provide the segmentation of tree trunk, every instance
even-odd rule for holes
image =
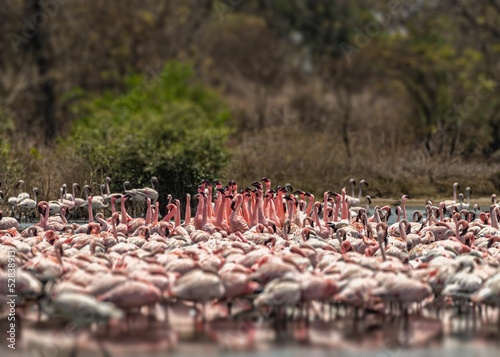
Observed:
[[[39,98],[37,102],[37,116],[42,119],[44,130],[44,140],[46,144],[51,143],[57,134],[57,130],[55,116],[55,97],[54,82],[50,75],[51,48],[46,27],[50,25],[48,23],[43,26],[37,26],[36,33],[31,41],[34,55],[34,60],[37,68],[39,79]],[[28,0],[28,3],[32,3],[32,14],[45,13],[41,5],[41,0]],[[32,19],[33,15],[28,17]]]
[[[347,89],[338,92],[339,105],[341,109],[342,116],[341,129],[342,133],[342,137],[346,152],[347,158],[350,159],[351,157],[350,143],[348,125],[350,119],[352,108],[352,97],[351,92]]]
[[[350,109],[346,109],[344,113],[342,125],[342,132],[343,140],[348,158],[351,158],[350,144],[348,132],[348,123],[350,119]]]
[[[256,83],[256,100],[257,122],[257,126],[258,130],[263,130],[266,125],[267,100],[267,91],[265,87],[260,87],[260,85]]]

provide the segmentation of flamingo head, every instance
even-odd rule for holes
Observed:
[[[256,181],[252,183],[252,186],[256,187],[259,191],[260,190],[262,189],[262,184],[260,182]]]
[[[48,207],[48,203],[45,201],[40,201],[37,206],[38,211],[41,215],[45,214],[47,207]]]
[[[349,240],[344,240],[341,245],[341,253],[344,254],[347,252],[352,250],[353,249],[351,244]]]
[[[57,236],[54,230],[47,230],[44,235],[44,239],[50,244],[53,245],[55,240],[57,239]]]
[[[98,223],[92,222],[88,224],[87,229],[87,234],[96,235],[100,233],[100,226]]]

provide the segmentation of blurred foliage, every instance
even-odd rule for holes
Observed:
[[[72,108],[81,118],[74,123],[72,133],[60,143],[61,150],[71,156],[79,156],[88,162],[95,174],[94,178],[103,180],[105,176],[111,176],[115,190],[121,191],[123,182],[128,179],[134,187],[150,186],[149,181],[152,176],[157,176],[160,184],[160,192],[169,192],[180,198],[186,192],[196,192],[196,185],[204,178],[210,179],[218,176],[226,163],[227,153],[224,146],[229,129],[224,125],[228,117],[228,111],[216,94],[195,81],[190,65],[170,61],[158,74],[134,74],[127,79],[127,90],[122,95],[105,94],[92,100],[80,102]]]
[[[3,190],[5,195],[9,194],[4,187],[8,190],[14,182],[13,183],[14,178],[19,176],[22,171],[22,167],[21,163],[16,156],[15,151],[12,146],[12,135],[15,128],[13,117],[9,110],[5,110],[0,107],[0,182],[3,183]]]
[[[0,44],[0,148],[1,152],[0,179],[8,183],[24,177],[28,187],[38,185],[47,196],[55,197],[62,181],[98,186],[109,175],[118,190],[126,179],[136,186],[149,185],[150,176],[159,176],[162,194],[192,192],[200,179],[214,177],[250,181],[265,175],[280,181],[293,181],[317,193],[340,186],[352,175],[374,180],[379,187],[373,195],[425,194],[426,190],[447,193],[453,180],[464,181],[463,186],[480,186],[473,191],[487,195],[500,188],[496,166],[500,161],[500,97],[497,90],[500,77],[500,8],[498,0],[383,1],[365,0],[260,0],[226,1],[196,0],[97,2],[92,7],[81,1],[60,3],[43,26],[37,29],[29,39],[23,38],[23,18],[32,19],[43,0],[12,0],[0,9],[0,32],[8,34]],[[150,77],[166,64],[159,82]],[[23,40],[12,44],[13,33]]]

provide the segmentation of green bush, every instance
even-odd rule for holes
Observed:
[[[167,192],[182,199],[186,192],[194,193],[201,179],[217,177],[226,163],[227,153],[224,147],[228,132],[225,124],[229,116],[228,111],[216,94],[199,84],[193,77],[190,65],[172,62],[167,64],[157,76],[147,75],[134,75],[127,79],[127,92],[121,95],[105,94],[98,98],[81,103],[73,108],[79,118],[72,127],[72,134],[60,143],[61,150],[80,157],[92,168],[95,180],[103,180],[105,176],[111,176],[115,190],[121,191],[123,181],[128,180],[136,187],[148,186],[151,176],[157,176],[160,184],[160,199],[163,203]]]
[[[0,181],[4,185],[0,185],[5,195],[11,194],[10,190],[23,171],[23,166],[16,156],[15,151],[12,144],[13,140],[12,139],[15,128],[14,121],[10,112],[0,107]]]

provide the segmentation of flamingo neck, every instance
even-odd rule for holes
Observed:
[[[121,221],[124,224],[126,224],[128,220],[127,217],[126,209],[125,207],[126,197],[122,197],[121,202]]]
[[[279,217],[277,216],[275,204],[273,199],[271,198],[269,201],[269,215],[270,219],[274,221],[277,224],[281,226]]]
[[[113,219],[112,222],[112,233],[115,240],[117,240],[117,234],[116,223],[116,219]]]
[[[87,202],[88,202],[87,207],[88,205],[88,211],[89,223],[93,222],[94,218],[93,215],[92,205],[92,201],[89,195],[89,198]]]
[[[264,201],[262,197],[262,193],[260,191],[259,194],[257,205],[257,210],[258,222],[266,226],[267,221],[265,216],[264,209]]]
[[[275,206],[277,215],[280,220],[280,224],[281,222],[282,226],[285,220],[283,205],[283,198],[281,190],[278,190],[275,200]]]
[[[240,214],[240,210],[242,209],[243,201],[243,197],[238,197],[237,202],[235,206],[235,215],[239,216]]]
[[[153,216],[153,223],[155,226],[158,222],[159,212],[159,203],[158,200],[155,204],[155,208]]]
[[[253,202],[252,207],[252,217],[251,226],[256,226],[258,222],[258,208],[259,206],[258,202],[260,198],[257,196]]]
[[[315,222],[315,223],[320,231],[322,230],[322,227],[321,220],[320,220],[318,212],[319,212],[319,206],[320,205],[316,206],[313,212],[313,218]]]
[[[195,217],[201,221],[203,213],[203,198],[200,196],[198,196],[198,203],[195,215]]]
[[[490,214],[491,226],[496,229],[499,229],[499,226],[496,212],[497,210],[497,208],[494,208]]]
[[[342,194],[341,198],[342,202],[341,201],[342,205],[341,218],[343,220],[348,219],[348,210],[347,203],[345,197],[345,190],[342,190]]]
[[[63,225],[67,225],[68,223],[66,217],[66,210],[65,210],[60,213],[62,214],[60,214]]]
[[[341,198],[342,197],[338,196],[336,198],[334,214],[333,215],[333,220],[334,222],[338,222],[338,217],[340,206],[340,202]]]
[[[47,227],[49,212],[49,207],[48,203],[44,203],[45,211],[43,215],[40,215],[40,222],[41,226],[45,232],[46,229],[47,231]]]
[[[407,241],[406,228],[406,224],[403,220],[399,222],[399,226],[400,236],[403,240]]]
[[[176,199],[175,202],[176,208],[177,206],[175,217],[174,215],[175,223],[175,224],[177,227],[181,225],[181,212],[180,201]]]
[[[327,213],[328,203],[328,194],[329,193],[325,192],[323,198],[323,207],[324,211],[323,215],[323,219],[325,223],[329,222],[329,217]]]
[[[215,216],[215,213],[212,206],[212,194],[211,189],[210,189],[206,198],[207,213],[208,217],[210,217],[212,220]]]
[[[190,224],[191,220],[191,214],[190,197],[189,195],[186,199],[185,219],[185,223],[186,225]]]
[[[406,199],[403,199],[401,205],[402,211],[402,215],[403,219],[407,219],[406,211],[406,207],[405,203]]]
[[[291,222],[293,218],[293,210],[294,202],[292,201],[288,201],[287,203],[287,207],[288,219]]]
[[[162,221],[169,222],[174,216],[176,214],[177,208],[175,205],[170,204],[166,207],[169,207],[170,205],[171,209],[170,210],[165,217],[164,217]]]
[[[223,201],[223,197],[222,192],[221,194],[219,190],[219,193],[217,194],[217,198],[215,202],[215,216],[217,217],[219,211],[221,206],[221,204]],[[219,188],[218,186],[217,188]]]
[[[151,224],[152,209],[151,202],[148,198],[147,203],[146,213],[145,224],[147,225]]]
[[[242,206],[242,212],[243,218],[247,224],[250,224],[250,217],[249,210],[248,205],[249,207],[248,198],[249,197],[242,197],[242,203],[241,208]],[[234,217],[234,209],[233,212],[231,212],[229,217]],[[235,210],[237,206],[237,204],[236,203],[235,206]]]
[[[204,196],[202,196],[203,203],[202,216],[202,228],[207,224],[208,206],[210,203],[206,197]]]
[[[216,211],[216,215],[215,226],[221,228],[224,217],[226,207],[226,201],[224,196],[219,204],[219,206]],[[223,196],[221,192],[220,196]]]

